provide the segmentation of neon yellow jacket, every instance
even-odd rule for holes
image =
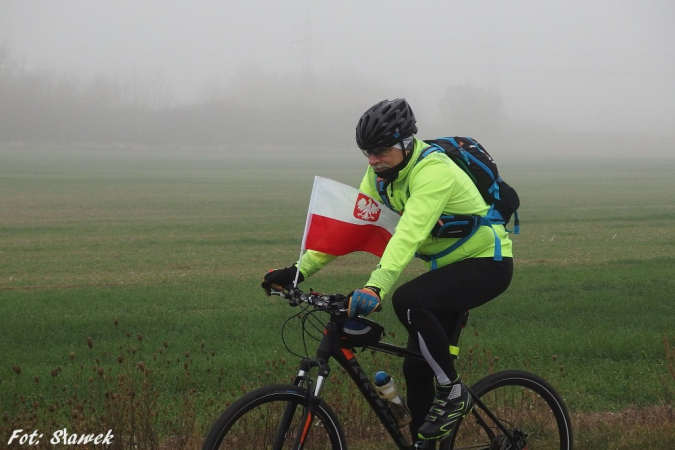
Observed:
[[[453,245],[459,239],[445,238],[434,238],[429,234],[442,214],[469,215],[485,215],[489,209],[473,182],[466,173],[446,156],[440,153],[432,153],[415,164],[422,150],[429,146],[422,141],[415,138],[413,152],[409,162],[387,189],[391,206],[402,215],[395,232],[388,244],[378,266],[372,273],[366,285],[381,288],[381,298],[390,290],[416,252],[426,255],[434,255]],[[495,249],[495,231],[501,242],[502,257],[512,257],[512,244],[503,225],[493,225],[493,229],[482,225],[472,237],[457,249],[437,260],[438,268],[467,258],[493,257]],[[336,257],[315,251],[308,251],[302,258],[300,270],[308,278]],[[379,201],[380,197],[376,188],[376,173],[369,167],[361,183],[359,190]],[[426,262],[428,269],[431,262]]]

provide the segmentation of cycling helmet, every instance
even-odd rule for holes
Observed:
[[[363,114],[356,127],[356,141],[359,148],[363,150],[372,150],[381,147],[391,147],[398,143],[402,144],[402,140],[417,132],[416,120],[413,111],[405,99],[401,98],[392,100],[384,100],[374,105]]]

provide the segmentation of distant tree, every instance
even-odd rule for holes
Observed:
[[[9,54],[7,46],[0,43],[0,142],[30,142],[69,143],[85,142],[165,145],[282,146],[311,148],[340,147],[354,147],[354,127],[362,111],[376,101],[386,96],[387,87],[351,74],[333,73],[329,76],[316,76],[307,73],[297,74],[274,73],[254,67],[246,67],[226,85],[217,85],[192,104],[171,104],[167,83],[161,76],[139,76],[126,80],[99,75],[85,81],[74,76],[62,75],[48,69],[28,71]]]
[[[461,135],[472,134],[478,135],[498,131],[503,127],[506,121],[502,97],[495,89],[480,87],[469,84],[449,86],[439,103],[440,117],[449,133]]]

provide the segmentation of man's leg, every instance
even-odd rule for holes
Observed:
[[[449,397],[459,403],[468,401],[466,390],[461,391],[452,385],[460,381],[454,366],[454,359],[449,351],[450,337],[457,323],[458,314],[483,304],[499,295],[508,287],[512,273],[512,260],[508,258],[501,262],[494,261],[490,258],[464,260],[427,273],[403,285],[394,293],[392,303],[399,319],[407,329],[412,339],[416,341],[437,381],[439,394],[446,391]],[[412,363],[408,362],[406,380],[409,392],[411,388],[415,391],[414,383],[423,383],[427,375],[417,377],[413,372]],[[423,408],[414,406],[416,411],[411,410],[414,423],[418,423],[422,420],[418,415]],[[419,390],[424,394],[418,401],[428,402],[428,384]],[[447,423],[440,426],[447,430]],[[427,403],[427,412],[432,404]],[[448,411],[452,410],[452,405],[447,407]],[[443,415],[443,408],[437,409]],[[471,405],[465,404],[467,410]]]
[[[412,419],[409,428],[414,439],[417,439],[418,429],[424,423],[424,419],[433,401],[435,394],[435,389],[434,374],[427,362],[410,358],[406,358],[403,363],[403,372],[406,384],[406,399],[407,405],[410,410]]]

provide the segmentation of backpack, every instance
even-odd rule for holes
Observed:
[[[424,140],[430,146],[422,151],[415,164],[419,163],[424,157],[436,152],[444,153],[468,175],[477,187],[484,200],[490,207],[485,216],[471,215],[442,215],[430,234],[436,238],[454,238],[459,239],[452,245],[436,255],[427,255],[416,253],[416,256],[426,261],[430,261],[432,270],[437,267],[437,260],[455,250],[465,243],[482,226],[491,227],[495,224],[507,225],[513,216],[514,233],[519,235],[519,220],[517,210],[520,204],[517,192],[503,180],[499,173],[496,163],[482,145],[472,138],[455,136],[438,138],[434,140]],[[388,180],[376,178],[376,188],[383,202],[391,208],[387,192]],[[501,243],[493,228],[495,239],[495,260],[501,261]]]
[[[443,152],[469,176],[477,187],[481,195],[490,208],[486,216],[492,224],[501,224],[505,226],[514,218],[514,233],[519,235],[519,220],[517,210],[521,206],[517,191],[503,180],[493,159],[483,146],[471,137],[456,137],[446,137],[423,141],[431,146],[424,150],[416,162],[418,162],[428,155],[435,152]]]

